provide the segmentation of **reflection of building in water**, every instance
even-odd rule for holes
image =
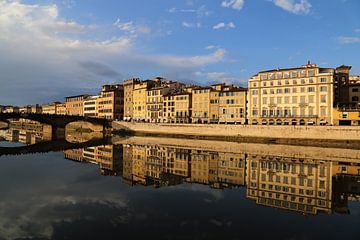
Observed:
[[[0,131],[1,134],[0,137],[3,137],[6,141],[11,142],[18,142],[19,140],[19,130],[13,129],[7,129],[9,130],[4,130]]]
[[[343,163],[339,162],[333,164],[333,200],[332,198],[333,206],[333,210],[338,213],[345,214],[350,214],[350,211],[348,207],[348,201],[360,201],[360,163]]]
[[[69,150],[65,150],[64,152],[65,156],[65,160],[66,159],[74,161],[82,162],[83,160],[83,149],[73,149]]]
[[[247,197],[256,200],[257,204],[302,212],[306,214],[317,214],[318,211],[331,212],[332,175],[331,173],[332,167],[332,163],[328,161],[324,161],[309,159],[303,159],[272,156],[249,155],[247,161]]]
[[[102,175],[122,175],[122,152],[123,150],[121,145],[105,145],[103,146],[89,147],[84,149],[82,153],[82,160],[90,163],[99,164],[100,170]]]
[[[209,184],[213,187],[220,188],[238,185],[244,185],[245,181],[245,154],[221,153],[180,148],[160,146],[125,145],[123,153],[124,162],[123,175],[124,179],[132,184],[138,184],[160,186],[181,184],[185,181],[193,183]]]
[[[38,143],[45,140],[51,140],[51,126],[41,124],[36,122],[25,120],[20,120],[18,121],[11,121],[10,128],[4,132],[4,136],[5,140],[12,142],[20,142],[26,144],[33,144]]]
[[[196,150],[192,150],[191,155],[191,173],[190,182],[197,183],[208,184],[215,188],[229,188],[235,186],[241,186],[245,185],[245,167],[246,155],[239,153],[213,152]]]

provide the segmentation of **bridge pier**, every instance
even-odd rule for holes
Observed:
[[[52,130],[51,139],[54,140],[61,140],[65,139],[65,127],[62,127],[52,126]]]

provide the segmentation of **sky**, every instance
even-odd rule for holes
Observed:
[[[342,64],[353,66],[351,74],[360,76],[360,1],[355,0],[175,0],[53,0],[0,0],[0,105],[20,105],[63,101],[65,96],[89,93],[98,93],[103,84],[121,83],[125,79],[132,77],[147,79],[159,76],[188,83],[207,84],[217,82],[224,82],[243,86],[247,86],[247,80],[259,71],[276,68],[294,67],[305,64],[308,60],[322,67],[336,67]]]

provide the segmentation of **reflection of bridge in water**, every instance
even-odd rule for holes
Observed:
[[[93,139],[86,142],[78,143],[71,143],[63,139],[51,141],[47,141],[38,143],[32,145],[17,147],[0,147],[0,156],[7,155],[18,155],[33,154],[40,153],[55,152],[62,151],[70,149],[74,149],[90,147],[109,144],[111,143],[111,139],[107,138],[100,139]]]
[[[111,127],[111,122],[107,119],[94,118],[90,117],[79,116],[61,115],[42,114],[38,114],[30,113],[32,114],[18,113],[0,113],[0,122],[9,123],[9,119],[26,119],[38,122],[44,124],[51,125],[52,129],[52,139],[60,139],[65,137],[65,130],[66,126],[70,123],[83,121],[84,122],[88,122],[95,126],[102,127],[97,129],[105,132],[106,129]]]

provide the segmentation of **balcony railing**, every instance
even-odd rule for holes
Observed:
[[[316,115],[287,115],[283,114],[277,115],[271,115],[265,114],[267,115],[260,115],[260,117],[265,118],[317,118],[320,116]]]

